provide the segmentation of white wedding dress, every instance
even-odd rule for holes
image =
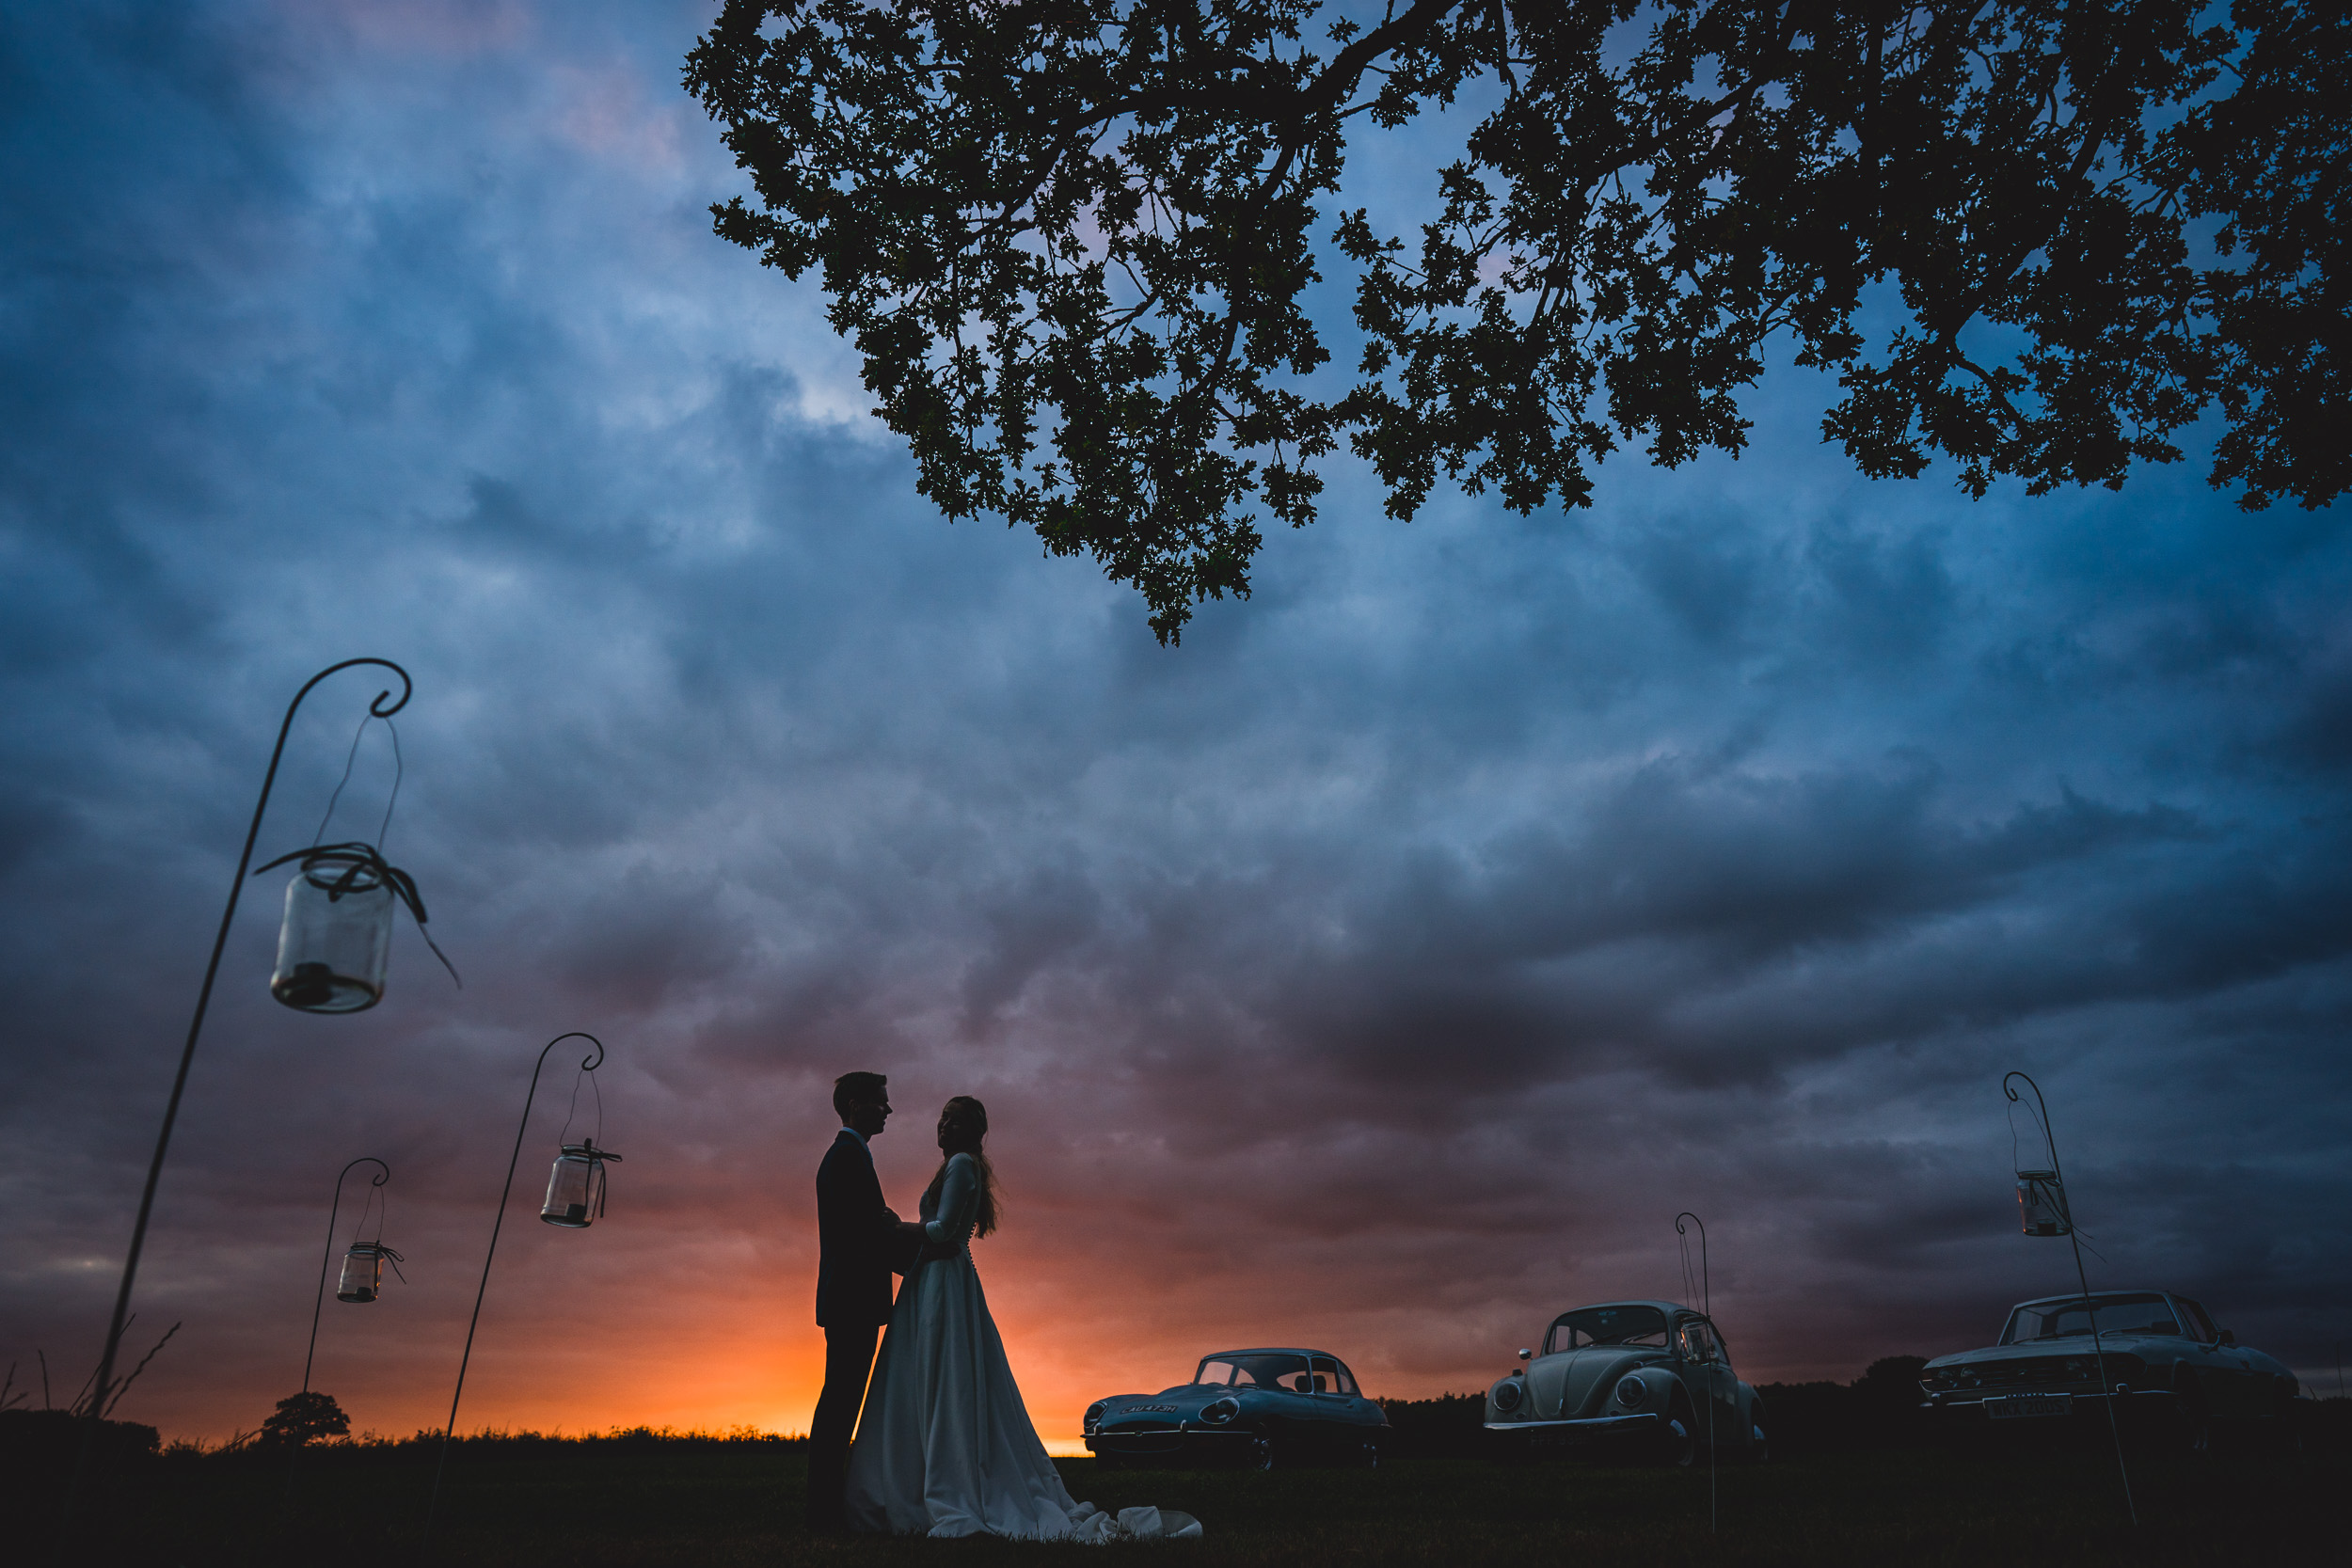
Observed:
[[[848,1520],[854,1530],[950,1537],[983,1534],[1035,1539],[1195,1538],[1201,1527],[1188,1515],[1149,1508],[1126,1509],[1115,1516],[1073,1498],[1034,1432],[967,1250],[980,1191],[973,1157],[960,1153],[949,1160],[936,1203],[925,1200],[928,1257],[901,1287],[869,1386],[848,1467]]]

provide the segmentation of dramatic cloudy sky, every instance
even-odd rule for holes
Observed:
[[[818,296],[711,238],[704,208],[739,183],[676,74],[708,5],[239,0],[220,5],[11,5],[0,25],[0,1356],[66,1397],[92,1365],[170,1071],[278,714],[312,670],[367,653],[414,671],[391,857],[417,874],[462,992],[404,927],[384,1006],[345,1020],[295,1015],[267,998],[280,874],[258,881],[237,922],[160,1201],[130,1349],[184,1323],[119,1412],[181,1433],[227,1436],[297,1386],[333,1173],[354,1155],[381,1155],[408,1279],[370,1308],[327,1306],[316,1380],[374,1431],[440,1419],[533,1053],[560,1030],[599,1033],[612,1212],[585,1234],[530,1221],[573,1083],[553,1069],[533,1117],[473,1366],[467,1423],[804,1426],[817,1384],[811,1181],[839,1070],[887,1070],[902,1115],[876,1148],[887,1191],[912,1210],[944,1096],[985,1098],[1009,1215],[978,1261],[1042,1431],[1067,1441],[1089,1397],[1172,1381],[1202,1351],[1268,1339],[1328,1345],[1388,1395],[1483,1386],[1564,1307],[1678,1291],[1675,1212],[1708,1220],[1719,1317],[1749,1377],[1851,1376],[1875,1356],[1981,1343],[2010,1302],[2070,1283],[2066,1250],[2015,1234],[2003,1070],[2042,1079],[2105,1282],[2178,1287],[2328,1386],[2346,1323],[2352,824],[2352,555],[2340,513],[2239,515],[2189,463],[2108,493],[1967,502],[1948,481],[1866,484],[1816,439],[1820,384],[1776,373],[1748,458],[1667,473],[1614,465],[1592,511],[1523,519],[1455,496],[1405,527],[1343,464],[1320,527],[1269,542],[1253,603],[1209,607],[1175,652],[1153,643],[1136,597],[994,526],[942,522],[875,424]],[[262,851],[309,843],[373,682],[359,672],[322,686],[297,721]],[[367,739],[338,830],[368,831],[390,774],[380,729]],[[1409,147],[1361,162],[1375,201],[1417,200]]]

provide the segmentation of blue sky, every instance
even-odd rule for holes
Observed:
[[[1948,480],[1866,483],[1817,438],[1822,384],[1776,371],[1756,396],[1750,454],[1666,472],[1613,461],[1590,511],[1523,517],[1453,495],[1400,526],[1359,469],[1334,463],[1321,525],[1269,539],[1251,602],[1206,606],[1175,651],[1152,642],[1139,599],[1000,527],[939,519],[867,405],[818,296],[711,237],[705,208],[741,185],[676,75],[703,7],[386,4],[11,7],[0,27],[0,1359],[87,1371],[204,951],[283,702],[319,666],[380,653],[415,673],[391,859],[416,872],[462,992],[404,930],[385,1006],[344,1021],[290,1014],[266,997],[278,882],[265,878],[241,913],[161,1203],[133,1340],[187,1323],[121,1413],[220,1437],[295,1386],[331,1174],[354,1154],[382,1154],[412,1284],[327,1322],[321,1381],[378,1431],[437,1419],[531,1057],[563,1029],[602,1035],[613,1211],[588,1234],[508,1230],[468,1416],[525,1424],[804,1424],[814,1386],[812,1172],[839,1070],[888,1070],[902,1116],[876,1150],[902,1209],[929,1176],[930,1111],[950,1092],[989,1101],[1010,1217],[980,1262],[1043,1430],[1112,1387],[1156,1386],[1225,1342],[1311,1339],[1391,1394],[1483,1386],[1558,1309],[1679,1288],[1672,1214],[1707,1217],[1719,1318],[1747,1376],[1853,1375],[1873,1356],[1979,1343],[2010,1303],[2068,1284],[2064,1249],[2015,1234],[2002,1071],[2041,1078],[2105,1283],[2170,1286],[2332,1388],[2347,1275],[2345,1157],[2352,556],[2337,512],[2239,514],[2190,461],[2106,492],[1968,501]],[[347,675],[304,709],[261,849],[308,843],[373,684]],[[517,1186],[532,1191],[562,1117],[543,1097]],[[382,809],[381,733],[362,747],[351,799]],[[1386,182],[1415,167],[1409,144],[1361,164]]]

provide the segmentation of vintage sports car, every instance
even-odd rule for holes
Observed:
[[[1672,1465],[1689,1465],[1710,1442],[1716,1452],[1760,1460],[1769,1456],[1769,1425],[1756,1391],[1736,1377],[1718,1332],[1706,1315],[1668,1302],[1623,1302],[1584,1307],[1560,1315],[1549,1328],[1539,1354],[1524,1349],[1518,1354],[1529,1365],[1497,1382],[1489,1390],[1484,1424],[1489,1440],[1502,1453],[1546,1449],[1635,1452]]]
[[[1086,1447],[1106,1466],[1129,1463],[1235,1464],[1258,1469],[1319,1460],[1374,1466],[1390,1428],[1381,1406],[1361,1395],[1347,1367],[1327,1353],[1300,1349],[1251,1349],[1219,1353],[1202,1359],[1192,1381],[1158,1393],[1116,1395],[1088,1406],[1083,1421]]]
[[[1929,1408],[1947,1428],[2064,1419],[2113,1402],[2118,1417],[2141,1431],[2172,1432],[2197,1451],[2209,1448],[2217,1428],[2246,1432],[2286,1432],[2302,1389],[2295,1375],[2278,1360],[2236,1342],[2230,1329],[2217,1329],[2200,1304],[2169,1291],[2132,1291],[2066,1295],[2015,1306],[1996,1345],[1933,1359],[1920,1375]],[[2099,1379],[2104,1357],[2106,1387]]]

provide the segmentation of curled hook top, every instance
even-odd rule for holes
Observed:
[[[413,691],[413,683],[405,669],[392,660],[373,657],[365,657],[342,661],[327,667],[312,676],[297,693],[289,710],[289,716],[312,688],[332,674],[346,669],[362,666],[376,666],[389,670],[400,678],[402,688],[399,698],[386,705],[391,694],[388,689],[379,692],[370,705],[369,711],[373,717],[388,718],[401,710],[408,703]]]
[[[595,1048],[592,1055],[584,1057],[580,1064],[580,1070],[593,1071],[601,1066],[606,1054],[604,1046],[596,1037],[584,1031],[573,1031],[561,1035],[550,1040],[541,1053],[542,1063],[547,1053],[564,1040],[574,1038],[587,1039]]]
[[[381,1173],[371,1178],[371,1186],[379,1188],[388,1182],[391,1174],[388,1164],[373,1157],[359,1157],[349,1162],[338,1175],[338,1188],[351,1169],[362,1164],[374,1164]]]
[[[1688,1235],[1683,1222],[1686,1218],[1698,1225],[1703,1237],[1705,1233],[1704,1222],[1692,1212],[1686,1211],[1677,1214],[1675,1219],[1675,1227],[1678,1235]]]

